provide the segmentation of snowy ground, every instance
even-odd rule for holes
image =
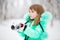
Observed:
[[[19,19],[11,19],[13,20],[8,20],[1,22],[0,23],[0,40],[21,40],[25,39],[18,35],[19,34],[15,31],[11,30],[11,25],[15,23],[23,22],[25,21],[21,19],[17,20]],[[60,21],[58,20],[54,20],[53,23],[54,23],[52,27],[49,22],[48,25],[47,29],[48,35],[49,35],[47,40],[60,40]]]
[[[48,35],[49,35],[47,40],[60,40],[60,20],[54,20],[53,22],[53,26],[52,26],[49,24],[48,23],[47,29]]]

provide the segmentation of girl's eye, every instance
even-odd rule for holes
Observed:
[[[28,11],[32,13],[35,11]]]

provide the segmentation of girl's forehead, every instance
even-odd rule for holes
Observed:
[[[29,11],[36,11],[33,9],[29,9]]]

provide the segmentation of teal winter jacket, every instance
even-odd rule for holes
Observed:
[[[29,36],[28,40],[43,40],[48,37],[46,30],[47,25],[48,21],[50,21],[52,18],[52,16],[50,12],[45,11],[41,16],[40,21],[41,24],[44,30],[44,33],[42,30],[39,24],[36,26],[37,25],[32,25],[34,21],[30,22],[29,22],[25,25],[27,25],[27,29],[26,27],[25,31],[20,32],[19,30],[17,31],[21,36],[25,38],[25,35]],[[30,18],[29,13],[26,13],[26,15],[24,17],[27,22]]]

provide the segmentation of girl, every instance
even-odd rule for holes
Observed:
[[[30,6],[29,11],[25,16],[24,19],[25,17],[27,27],[24,27],[24,30],[22,32],[18,31],[16,31],[20,34],[22,34],[20,35],[26,39],[23,40],[45,40],[43,39],[47,37],[46,30],[47,24],[50,19],[51,21],[52,16],[49,12],[45,11],[42,5],[37,4],[33,4],[35,5]]]

